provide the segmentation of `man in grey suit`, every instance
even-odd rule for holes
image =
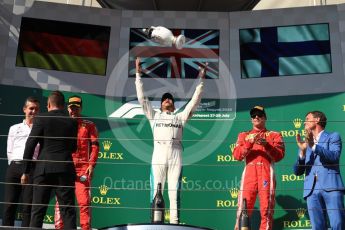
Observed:
[[[30,227],[35,227],[42,228],[44,218],[53,189],[60,205],[60,210],[66,229],[76,229],[76,219],[74,187],[75,175],[75,171],[72,159],[72,153],[77,149],[77,122],[69,118],[68,114],[64,111],[64,97],[62,93],[58,91],[53,91],[48,98],[47,106],[48,112],[42,114],[34,119],[33,126],[27,141],[24,153],[24,173],[21,179],[21,183],[24,184],[28,182],[28,172],[30,171],[31,161],[34,152],[35,146],[39,143],[41,147],[40,152],[35,167],[33,178],[34,187],[33,194],[33,205],[32,209]]]

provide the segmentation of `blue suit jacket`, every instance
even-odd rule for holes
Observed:
[[[305,172],[304,190],[303,197],[305,198],[309,196],[314,191],[315,185],[318,189],[322,189],[326,191],[344,190],[344,185],[340,173],[339,164],[342,147],[342,143],[341,138],[339,134],[335,132],[331,133],[324,131],[321,135],[314,151],[308,147],[306,152],[306,156],[304,160],[298,159],[294,166],[294,173],[297,175],[303,175]]]

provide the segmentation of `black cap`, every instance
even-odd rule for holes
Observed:
[[[68,107],[72,106],[81,107],[82,105],[82,101],[81,97],[80,97],[76,95],[69,97],[68,101],[67,105],[68,103]]]
[[[266,118],[266,114],[263,106],[255,106],[250,110],[250,114],[251,116],[256,113],[260,113],[264,115]]]
[[[171,99],[174,104],[174,99],[172,95],[173,94],[171,94],[167,92],[168,93],[164,93],[161,99],[161,104],[164,100],[169,99]]]

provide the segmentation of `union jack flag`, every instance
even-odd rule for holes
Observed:
[[[206,61],[208,64],[208,70],[205,78],[210,79],[219,79],[219,30],[199,29],[171,29],[175,37],[182,34],[186,37],[186,42],[181,50],[179,50],[174,47],[169,47],[163,46],[148,39],[141,28],[130,28],[130,36],[129,69],[129,77],[135,77],[135,60],[137,56],[141,58],[143,74],[142,77],[149,78],[179,78],[192,79],[198,77],[199,67],[203,66]]]

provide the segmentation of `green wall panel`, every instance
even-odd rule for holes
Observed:
[[[241,176],[244,164],[233,159],[232,152],[239,132],[251,129],[251,124],[249,118],[249,109],[256,104],[265,106],[268,119],[266,128],[281,132],[284,138],[286,149],[285,159],[275,164],[277,184],[274,220],[274,229],[311,229],[310,223],[306,208],[306,202],[302,199],[303,176],[298,177],[293,174],[292,167],[297,157],[297,150],[295,139],[297,133],[303,133],[303,122],[306,112],[313,110],[320,110],[326,113],[328,119],[327,130],[332,131],[338,131],[345,139],[345,103],[344,99],[345,93],[334,94],[248,99],[237,100],[236,120],[203,120],[193,119],[189,122],[184,134],[184,147],[183,158],[187,159],[183,170],[181,201],[181,223],[207,227],[220,230],[232,229],[235,222],[237,199],[237,190],[240,185]],[[150,158],[152,151],[152,133],[145,117],[137,116],[131,119],[107,118],[110,111],[114,111],[126,101],[121,98],[106,98],[96,95],[82,94],[84,105],[83,115],[96,123],[100,133],[100,148],[99,157],[92,184],[92,219],[94,228],[130,223],[146,223],[150,221],[150,187],[149,183],[150,163]],[[6,157],[6,139],[9,126],[22,120],[22,116],[11,116],[22,114],[22,105],[25,98],[30,95],[35,95],[42,100],[42,110],[45,110],[46,98],[49,92],[35,89],[0,85],[0,112],[2,116],[0,147],[1,151],[1,179],[3,183],[5,170],[7,166]],[[259,206],[257,201],[252,220],[253,226],[259,226]],[[53,223],[53,209],[49,208],[45,221],[47,223]],[[345,172],[343,155],[341,160],[343,176]],[[1,197],[3,197],[4,183],[0,187]],[[168,198],[166,190],[164,196],[168,207]],[[167,211],[166,215],[167,221],[170,215]],[[74,93],[65,93],[66,97]]]

